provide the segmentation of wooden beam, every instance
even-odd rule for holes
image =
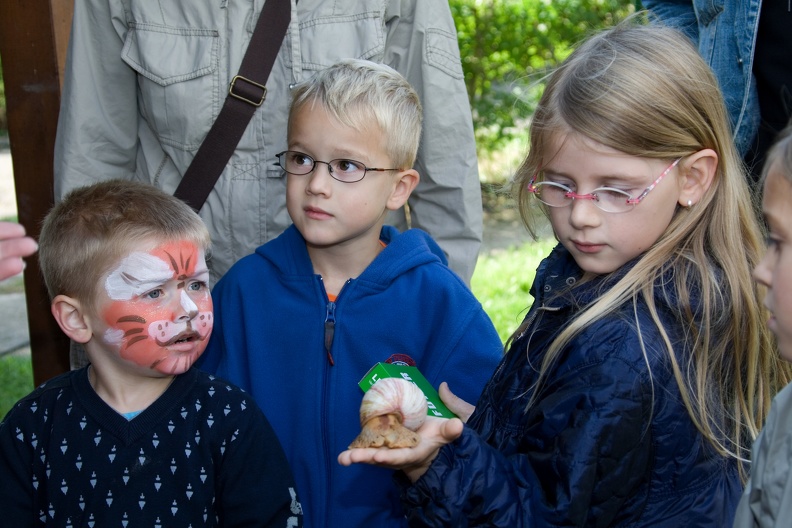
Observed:
[[[73,9],[73,0],[1,0],[0,5],[0,55],[2,62],[7,111],[9,139],[12,157],[19,220],[33,238],[38,238],[41,221],[54,202],[53,181],[53,156],[63,71]],[[48,296],[39,272],[37,258],[30,259],[24,275],[34,377],[36,385],[69,370],[69,341],[60,330],[50,313]]]

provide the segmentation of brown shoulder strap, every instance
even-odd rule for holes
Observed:
[[[219,114],[181,180],[174,195],[184,201],[196,211],[200,210],[235,149],[256,109],[263,103],[266,97],[266,83],[289,25],[290,17],[290,0],[266,0],[261,12],[238,73],[231,81],[227,97]]]

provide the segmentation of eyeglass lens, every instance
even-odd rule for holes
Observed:
[[[335,179],[347,183],[359,181],[366,175],[366,168],[364,164],[355,160],[345,159],[337,159],[326,162],[315,160],[306,154],[295,151],[286,151],[278,154],[278,161],[281,167],[288,173],[296,175],[306,175],[310,173],[314,170],[317,163],[327,164],[330,175]]]
[[[611,188],[597,188],[589,194],[590,198],[583,199],[589,199],[600,209],[606,212],[626,212],[634,208],[635,204],[628,202],[631,196],[626,192]],[[551,207],[564,207],[570,205],[576,197],[575,193],[567,187],[554,182],[539,182],[533,185],[536,188],[535,195],[540,201]]]

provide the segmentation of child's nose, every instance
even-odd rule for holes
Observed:
[[[308,176],[310,179],[307,186],[308,191],[313,194],[325,194],[332,180],[332,168],[329,163],[317,161],[313,171]]]
[[[767,252],[766,252],[759,263],[754,269],[752,274],[755,281],[764,286],[769,287],[771,286],[772,279],[771,260]]]
[[[579,228],[594,226],[599,224],[602,212],[595,204],[593,199],[573,199],[570,205],[570,222],[574,227]]]
[[[179,303],[180,309],[177,313],[176,320],[190,320],[194,318],[198,315],[198,307],[183,288],[180,292]]]

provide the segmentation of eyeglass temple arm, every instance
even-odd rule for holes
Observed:
[[[627,204],[636,204],[642,201],[659,183],[671,170],[678,165],[682,158],[678,158],[669,166],[661,173],[659,177],[636,198],[627,200]]]

